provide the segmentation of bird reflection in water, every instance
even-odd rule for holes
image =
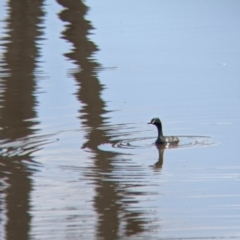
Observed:
[[[178,143],[164,144],[156,144],[155,142],[155,145],[158,151],[158,161],[153,165],[151,166],[155,169],[159,169],[158,170],[162,169],[164,158],[164,153],[165,149],[173,148],[177,148],[178,147]]]

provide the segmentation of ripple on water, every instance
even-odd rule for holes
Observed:
[[[50,134],[46,134],[31,136],[26,137],[17,139],[12,141],[11,139],[3,139],[5,140],[0,139],[0,155],[4,157],[11,157],[18,156],[31,155],[31,153],[35,152],[42,148],[44,145],[58,141],[55,139],[49,139],[55,136],[57,134],[53,134],[49,133]]]
[[[156,145],[154,143],[155,138],[153,137],[143,137],[139,138],[132,138],[124,140],[118,141],[113,142],[115,143],[106,143],[99,145],[98,149],[105,151],[112,151],[116,152],[118,148],[118,150],[122,150],[127,149],[131,150],[138,149],[146,149]],[[170,144],[164,145],[165,150],[166,149],[170,149],[194,147],[202,147],[211,146],[217,144],[212,141],[212,137],[206,136],[177,136],[180,140],[178,144]]]

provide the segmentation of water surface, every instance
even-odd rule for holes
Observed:
[[[239,143],[240,121],[239,105],[240,101],[239,79],[240,75],[240,14],[240,4],[236,1],[185,1],[177,2],[155,1],[125,1],[117,2],[101,1],[61,1],[40,1],[32,3],[27,2],[3,1],[0,5],[0,137],[0,239],[193,239],[240,239],[240,167],[238,147]],[[162,148],[154,145],[157,130],[146,123],[154,117],[159,117],[163,124],[164,134],[178,136],[181,140],[178,146]]]

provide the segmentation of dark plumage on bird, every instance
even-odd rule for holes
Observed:
[[[173,136],[166,136],[168,137],[163,136],[162,125],[162,124],[159,118],[154,118],[147,124],[151,124],[156,126],[158,131],[158,136],[156,141],[154,142],[157,144],[178,144],[179,140],[177,137]]]

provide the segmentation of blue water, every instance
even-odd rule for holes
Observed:
[[[240,164],[238,151],[240,126],[240,88],[239,84],[240,70],[240,14],[240,3],[236,1],[142,1],[137,3],[133,1],[74,1],[40,2],[36,4],[19,3],[15,5],[7,1],[0,3],[0,125],[1,132],[0,183],[0,239],[168,239],[240,239],[240,193]],[[178,147],[157,148],[154,144],[157,132],[155,128],[147,124],[154,116],[162,120],[164,135],[177,136],[181,139]]]

